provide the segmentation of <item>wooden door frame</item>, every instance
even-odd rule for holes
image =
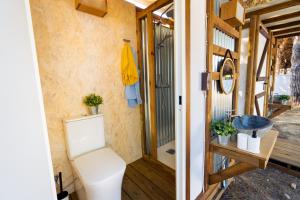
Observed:
[[[142,125],[141,133],[142,147],[142,154],[144,158],[151,159],[157,161],[157,137],[156,114],[156,90],[155,86],[156,82],[155,73],[155,55],[154,34],[154,30],[153,21],[155,17],[153,11],[161,8],[173,2],[173,0],[158,0],[146,8],[142,10],[137,10],[136,14],[137,42],[138,64],[139,62],[140,71],[144,71],[142,63],[142,45],[141,41],[142,39],[141,20],[146,18],[147,27],[146,30],[148,35],[147,40],[148,47],[147,52],[149,71],[149,80],[150,102],[150,124],[151,146],[151,154],[149,155],[146,154],[146,144],[145,111],[145,105],[143,104],[141,105]],[[141,80],[141,88],[140,88],[142,96],[143,101],[145,102],[144,95],[144,81],[142,76],[140,76]]]
[[[266,39],[266,40],[262,54],[262,55],[259,62],[256,73],[256,83],[259,81],[264,81],[264,91],[260,93],[256,94],[256,92],[254,89],[253,93],[255,101],[255,108],[258,116],[266,116],[266,104],[268,101],[268,85],[267,87],[268,81],[268,76],[269,62],[270,42],[271,39],[269,34],[262,24],[260,22],[259,33],[261,33]],[[265,99],[263,107],[263,112],[261,112],[259,106],[258,99],[264,97]],[[266,74],[263,76],[261,76],[261,73],[265,59],[267,61],[266,66]],[[258,50],[258,45],[256,49]]]
[[[186,52],[186,164],[186,178],[185,182],[186,186],[186,199],[190,199],[190,0],[186,0],[185,7],[185,22],[186,40],[186,44],[185,48]],[[148,13],[152,13],[153,11],[175,1],[171,0],[159,0],[154,3],[145,9],[141,11],[137,11],[136,19],[137,19],[136,23],[137,29],[137,42],[138,54],[140,70],[142,70],[142,60],[141,27],[141,19],[145,18]],[[143,157],[147,159],[152,159],[145,153],[146,148],[145,141],[146,141],[145,130],[145,114],[144,112],[145,108],[143,103],[141,106],[141,113],[143,122],[142,125],[142,138],[141,136],[142,144],[142,149]],[[144,99],[144,90],[143,79],[141,82],[141,91]]]
[[[249,40],[248,44],[249,50],[247,70],[247,81],[246,88],[247,86],[245,101],[245,114],[250,115],[254,113],[254,109],[256,109],[258,115],[266,116],[268,112],[268,102],[271,84],[270,86],[270,80],[271,68],[270,70],[271,62],[271,52],[273,37],[273,35],[267,31],[267,30],[261,22],[259,15],[252,15],[250,19],[249,34]],[[266,41],[259,64],[258,61],[259,34],[261,33],[266,39]],[[263,93],[256,94],[256,85],[257,81],[264,81],[266,86]],[[263,112],[259,111],[258,99],[264,97],[265,99],[263,107]],[[267,60],[266,67],[266,75],[262,77],[260,75],[265,59]]]

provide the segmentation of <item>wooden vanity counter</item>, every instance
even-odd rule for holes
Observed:
[[[209,179],[210,185],[232,177],[251,170],[258,168],[265,169],[275,145],[278,136],[278,132],[271,130],[265,136],[261,138],[260,150],[260,154],[253,153],[237,148],[237,141],[230,141],[228,145],[222,145],[218,143],[217,138],[212,141],[210,145],[210,153],[215,153],[224,156],[228,157],[235,160],[236,164],[218,172],[210,174]]]

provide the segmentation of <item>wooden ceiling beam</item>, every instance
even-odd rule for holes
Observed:
[[[260,9],[246,13],[246,18],[249,18],[254,15],[260,15],[269,13],[284,9],[295,6],[300,5],[300,1],[298,0],[291,0],[289,1],[277,4]]]
[[[276,17],[274,17],[262,20],[262,23],[265,24],[272,23],[285,20],[297,17],[300,17],[300,11],[298,11],[296,12],[287,14],[278,16]]]
[[[136,17],[139,19],[144,17],[148,14],[146,13],[152,12],[161,8],[173,2],[173,0],[157,0],[157,1],[153,3],[146,8],[139,12],[137,12]]]
[[[276,36],[284,34],[288,34],[296,32],[299,32],[300,30],[300,26],[298,27],[288,29],[280,30],[282,31],[277,31],[273,32],[273,35]]]
[[[294,26],[296,26],[300,24],[300,20],[296,20],[298,21],[294,21],[290,22],[277,25],[267,27],[269,30],[273,30],[287,28]]]
[[[300,36],[300,31],[298,32],[297,32],[289,34],[284,35],[274,36],[278,39],[283,38],[286,38],[296,36]]]

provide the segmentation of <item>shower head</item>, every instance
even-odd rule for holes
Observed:
[[[166,11],[166,15],[168,18],[172,18],[173,20],[174,16],[174,9],[169,10],[167,13]]]

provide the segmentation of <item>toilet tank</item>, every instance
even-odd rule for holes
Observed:
[[[72,160],[77,157],[81,155],[103,147],[105,146],[104,125],[103,115],[94,115],[90,116],[80,118],[68,120],[64,120],[67,149],[69,159]]]

